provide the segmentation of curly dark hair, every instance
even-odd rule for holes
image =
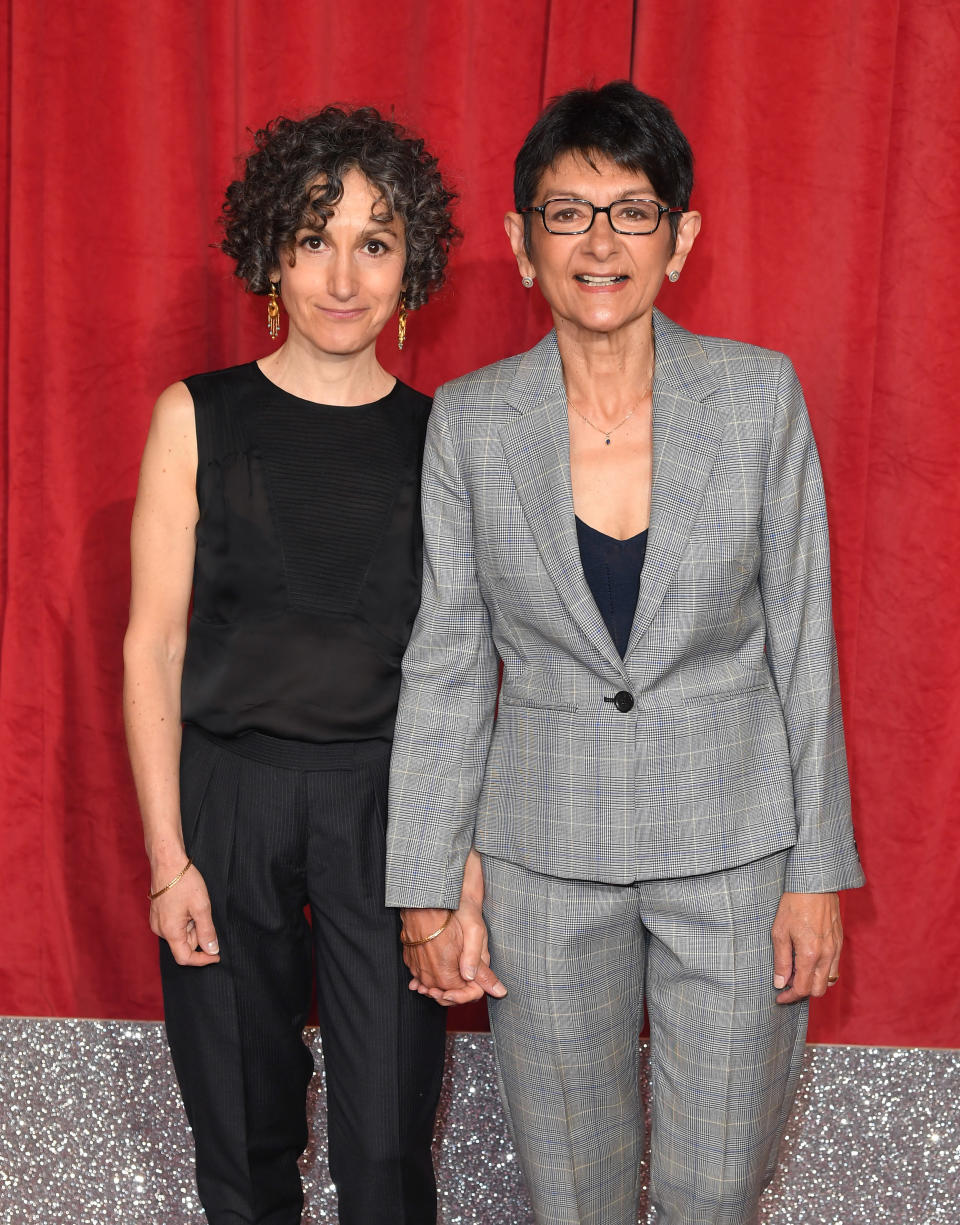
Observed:
[[[347,110],[331,105],[300,120],[278,117],[255,134],[255,148],[246,161],[244,177],[228,185],[221,220],[226,234],[219,247],[237,263],[235,271],[252,293],[267,294],[270,288],[269,273],[278,266],[282,255],[295,259],[294,236],[304,225],[322,229],[342,194],[344,174],[357,168],[380,192],[386,220],[398,215],[406,229],[405,304],[410,311],[419,308],[443,282],[450,243],[460,236],[452,220],[451,206],[456,197],[444,184],[435,159],[424,147],[424,142],[369,107]]]

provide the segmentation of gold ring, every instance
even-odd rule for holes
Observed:
[[[833,977],[828,976],[827,981],[828,986],[831,986],[835,984],[839,981],[839,976],[831,976]]]

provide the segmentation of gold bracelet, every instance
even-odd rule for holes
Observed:
[[[405,939],[402,927],[401,930],[400,939],[402,944],[407,947],[414,947],[423,945],[437,938],[445,931],[453,917],[453,911],[450,911],[443,925],[436,931],[423,938],[414,940]]]
[[[154,900],[166,892],[178,883],[193,864],[192,858],[188,858],[186,864],[180,872],[167,884],[154,892],[148,893],[149,900]]]

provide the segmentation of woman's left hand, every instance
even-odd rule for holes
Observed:
[[[788,1004],[809,996],[821,996],[838,980],[840,956],[843,938],[839,901],[837,893],[787,893],[782,896],[772,929],[774,952],[774,987],[779,990],[776,1003]]]
[[[465,984],[462,988],[439,989],[426,987],[414,973],[409,988],[429,995],[444,1006],[464,1004],[483,998],[485,993],[500,998],[506,994],[506,989],[491,969],[486,927],[482,914],[484,888],[481,857],[475,849],[470,850],[465,866],[460,905],[450,921],[457,925],[462,936],[462,944],[459,956],[459,973]]]

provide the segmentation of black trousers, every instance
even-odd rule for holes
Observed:
[[[436,1225],[436,1194],[430,1147],[443,1066],[445,1011],[409,989],[400,954],[398,917],[384,906],[385,809],[390,747],[382,742],[316,746],[250,733],[234,740],[218,739],[187,725],[181,754],[181,805],[187,850],[207,881],[221,952],[220,964],[199,968],[177,966],[164,941],[160,943],[167,1035],[195,1142],[199,1194],[211,1225],[298,1225],[304,1200],[297,1161],[307,1142],[305,1098],[313,1061],[301,1038],[310,1005],[314,963],[327,1090],[330,1169],[338,1194],[340,1225]]]

